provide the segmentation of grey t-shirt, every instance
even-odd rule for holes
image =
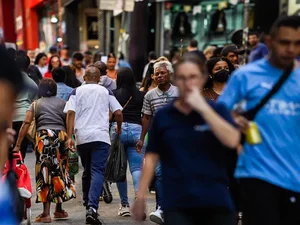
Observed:
[[[65,124],[65,113],[63,112],[66,102],[63,100],[56,97],[45,97],[47,98],[42,98],[37,101],[36,114],[35,112],[36,120],[37,131],[45,129],[58,130],[62,131],[66,131]],[[32,103],[28,110],[34,112],[34,108]]]

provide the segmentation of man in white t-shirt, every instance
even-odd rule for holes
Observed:
[[[86,219],[86,224],[94,224],[101,225],[97,212],[101,192],[101,188],[103,185],[103,177],[110,146],[109,125],[109,110],[114,114],[117,125],[116,132],[120,134],[123,117],[121,112],[122,108],[119,103],[114,101],[115,98],[111,98],[107,89],[97,84],[100,82],[100,72],[96,66],[90,66],[87,70],[85,76],[86,85],[78,87],[75,92],[71,95],[68,103],[65,109],[65,113],[67,110],[67,133],[70,138],[67,142],[67,146],[72,148],[73,144],[72,137],[73,129],[75,132],[78,152],[79,152],[84,170],[82,178],[82,187],[84,204],[87,208]]]

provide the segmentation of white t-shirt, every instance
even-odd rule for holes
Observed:
[[[87,84],[77,88],[73,95],[71,95],[68,102],[65,107],[64,112],[73,111],[75,112],[75,121],[74,128],[76,137],[77,145],[79,145],[98,141],[103,142],[110,144],[109,127],[109,111],[115,112],[118,110],[122,110],[122,108],[114,96],[110,95],[107,89],[97,84]]]

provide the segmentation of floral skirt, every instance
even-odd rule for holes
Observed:
[[[64,131],[52,130],[48,129],[46,130],[42,130],[37,132],[36,139],[35,154],[36,152],[36,165],[35,169],[36,183],[37,203],[42,202],[62,203],[76,197],[76,193],[75,188],[69,176],[68,171],[68,150],[65,149],[66,134]]]

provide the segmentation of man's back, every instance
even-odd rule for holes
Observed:
[[[108,90],[101,86],[97,84],[89,84],[78,87],[74,93],[69,99],[68,108],[75,111],[75,125],[74,127],[78,145],[97,141],[101,141],[110,144],[109,131],[109,113],[110,107],[109,98],[109,94]]]

